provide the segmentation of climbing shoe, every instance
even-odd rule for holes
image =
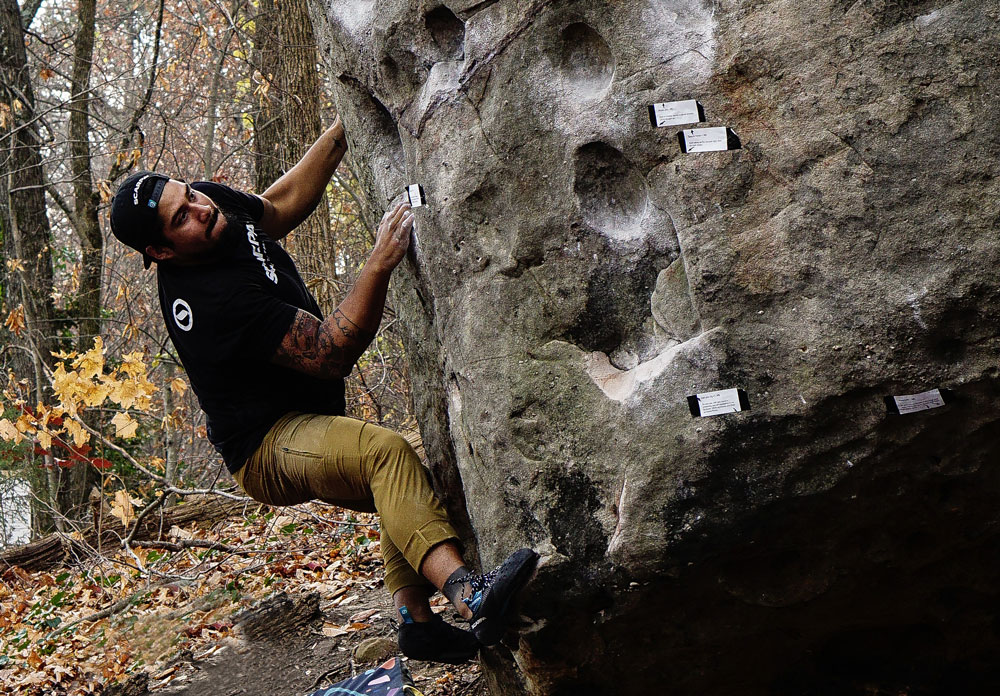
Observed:
[[[471,588],[472,594],[462,600],[474,612],[470,622],[472,632],[483,646],[492,646],[500,642],[509,619],[509,614],[516,595],[527,583],[534,571],[539,555],[531,549],[522,548],[510,555],[502,564],[492,571],[482,575],[473,573],[447,581],[451,583],[467,583]]]
[[[453,664],[463,663],[474,657],[482,646],[474,634],[470,631],[461,629],[448,623],[436,614],[430,622],[414,622],[406,607],[401,607],[400,611],[403,621],[398,628],[398,643],[402,654],[412,659]]]

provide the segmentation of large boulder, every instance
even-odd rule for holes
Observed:
[[[347,129],[359,182],[376,215],[409,184],[422,184],[429,205],[417,210],[416,252],[396,277],[397,306],[408,328],[415,404],[435,474],[479,559],[488,567],[522,544],[543,552],[543,566],[524,604],[525,630],[487,658],[496,694],[691,694],[960,692],[964,686],[1000,683],[1000,571],[998,565],[1000,271],[997,5],[995,1],[875,0],[616,0],[313,0],[321,49]],[[683,153],[677,133],[695,127],[731,127],[742,149]],[[735,387],[744,390],[750,410],[696,418],[687,397]],[[650,104],[693,99],[704,107],[702,124],[653,127]],[[944,389],[945,405],[911,413],[891,413],[884,398]]]

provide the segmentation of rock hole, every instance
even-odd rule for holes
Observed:
[[[650,305],[648,301],[655,284],[659,259],[647,256],[632,262],[624,262],[610,241],[606,240],[598,256],[606,262],[596,266],[590,273],[586,291],[587,303],[565,335],[568,340],[587,352],[598,351],[610,355],[620,348],[639,348],[645,337],[644,327],[650,316]],[[641,359],[648,357],[643,349]]]
[[[388,108],[379,100],[375,94],[356,78],[349,75],[341,75],[338,79],[341,86],[353,94],[344,97],[344,103],[353,105],[351,117],[365,124],[366,128],[354,133],[355,146],[362,151],[372,153],[371,162],[372,174],[387,182],[397,175],[402,175],[405,170],[405,157],[403,144],[396,121]],[[384,193],[391,199],[393,194],[388,190]],[[385,177],[391,171],[393,176]]]
[[[585,98],[596,98],[602,96],[610,85],[615,71],[616,61],[609,45],[598,33],[585,23],[575,23],[566,27],[562,33],[562,52],[560,64],[564,82],[578,96]]]
[[[440,52],[440,60],[461,60],[464,56],[465,25],[451,10],[444,6],[439,6],[428,12],[425,17],[425,25],[434,43]]]
[[[640,236],[642,232],[640,223],[645,214],[648,202],[648,188],[644,177],[622,153],[613,147],[601,142],[593,142],[580,147],[576,154],[574,189],[584,217],[594,228],[615,239],[626,240]]]
[[[381,60],[382,74],[383,80],[390,84],[395,85],[399,83],[400,75],[399,67],[396,62],[392,57],[387,55]]]
[[[401,169],[405,169],[404,151],[402,141],[400,137],[396,120],[385,105],[373,95],[370,96],[377,126],[374,130],[382,136],[391,149],[395,165]]]

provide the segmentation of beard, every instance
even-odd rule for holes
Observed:
[[[235,251],[243,235],[242,231],[246,225],[246,215],[234,210],[219,206],[219,214],[224,218],[224,225],[220,232],[216,250],[220,256],[229,256]]]

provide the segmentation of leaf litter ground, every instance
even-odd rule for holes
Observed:
[[[385,653],[378,652],[366,663],[357,646],[376,637],[395,642],[392,604],[383,584],[376,520],[373,516],[355,515],[336,507],[312,504],[290,508],[257,507],[246,515],[204,529],[196,525],[169,530],[169,542],[216,543],[216,549],[194,547],[175,552],[136,547],[83,560],[77,567],[51,572],[28,572],[18,568],[5,569],[0,577],[0,682],[7,693],[53,696],[114,693],[110,685],[128,683],[137,688],[148,677],[148,693],[166,696],[303,696],[377,664]],[[459,667],[412,661],[409,668],[425,696],[481,696],[487,692],[477,662]],[[446,611],[446,602],[438,596],[436,611]],[[145,693],[141,688],[118,693]]]

